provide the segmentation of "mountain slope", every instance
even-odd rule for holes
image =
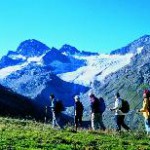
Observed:
[[[50,93],[55,93],[59,99],[62,99],[65,105],[68,106],[73,105],[73,95],[78,94],[80,92],[84,92],[88,90],[88,88],[81,85],[71,83],[67,83],[57,77],[57,73],[62,73],[75,70],[79,67],[85,65],[84,61],[75,58],[71,56],[67,56],[61,53],[61,51],[54,48],[50,49],[45,45],[35,40],[28,40],[21,43],[16,52],[9,52],[7,56],[3,57],[1,61],[2,67],[0,71],[0,82],[5,86],[13,90],[18,93],[28,97],[35,100],[42,107],[44,105],[50,105],[49,98]],[[18,61],[14,65],[10,59],[14,61]],[[5,58],[5,63],[2,63],[4,58]],[[43,101],[39,101],[42,96]]]
[[[82,91],[84,92],[88,90],[89,89],[85,87],[80,85],[68,83],[65,82],[60,79],[55,75],[51,72],[49,67],[43,67],[37,66],[37,64],[36,63],[32,63],[21,70],[15,72],[10,75],[6,78],[1,81],[5,86],[10,88],[17,92],[18,93],[28,97],[36,100],[38,96],[38,99],[42,101],[41,102],[36,102],[41,104],[39,105],[50,105],[49,98],[50,93],[53,93],[57,95],[57,98],[62,99],[65,105],[68,106],[73,104],[73,98],[72,100],[73,95]],[[43,96],[44,94],[44,98]]]
[[[140,123],[143,119],[142,117],[141,119],[141,115],[135,113],[137,108],[138,109],[142,107],[142,93],[145,88],[150,87],[150,78],[149,80],[150,74],[150,44],[146,44],[143,48],[142,52],[134,57],[132,59],[131,63],[125,67],[114,73],[110,75],[104,80],[104,84],[99,83],[101,82],[96,81],[93,84],[93,90],[98,96],[102,96],[105,98],[106,104],[110,107],[112,107],[114,102],[114,93],[118,92],[119,91],[121,95],[122,98],[128,100],[130,104],[131,108],[131,110],[127,118],[127,120],[128,124],[132,127],[137,128]],[[113,117],[112,113],[108,111],[106,112],[108,118],[108,113],[113,123]],[[107,123],[107,118],[105,118],[105,119]]]
[[[149,59],[150,49],[150,36],[146,35],[118,50],[113,51],[110,55],[106,55],[102,54],[86,52],[77,50],[76,48],[68,45],[65,45],[59,50],[55,48],[49,48],[44,44],[36,40],[28,40],[21,43],[16,52],[10,51],[7,56],[3,57],[0,62],[0,82],[2,85],[12,89],[12,90],[29,98],[37,105],[37,107],[43,108],[47,105],[50,105],[49,98],[50,93],[54,93],[56,97],[64,101],[65,106],[73,106],[73,96],[76,94],[82,94],[82,101],[84,104],[86,112],[85,115],[89,116],[89,106],[90,104],[86,92],[92,89],[96,94],[98,96],[102,96],[106,99],[106,104],[110,107],[112,106],[114,101],[113,94],[118,91],[120,92],[122,97],[130,101],[132,111],[127,119],[128,123],[132,126],[137,127],[137,123],[141,118],[136,115],[134,109],[141,107],[141,101],[143,86],[150,84],[149,79],[150,63]],[[105,121],[107,125],[108,117],[113,123],[113,114],[106,110]]]
[[[11,117],[13,116],[17,117],[15,116],[22,117],[28,117],[30,116],[35,117],[35,109],[31,100],[21,95],[15,93],[11,90],[4,87],[0,85],[0,115],[11,116]]]
[[[131,54],[127,54],[123,56],[117,55],[112,55],[114,56],[109,55],[105,55],[99,54],[101,55],[93,56],[85,56],[75,57],[77,58],[85,61],[86,65],[83,66],[78,68],[77,70],[70,72],[62,73],[58,75],[61,79],[66,81],[69,82],[77,83],[82,85],[89,86],[95,80],[101,81],[102,82],[105,78],[108,75],[114,72],[115,72],[128,64],[129,64],[131,59],[133,55]]]
[[[129,53],[135,53],[133,54],[137,53],[141,53],[141,52],[143,48],[143,46],[144,46],[150,43],[150,35],[145,35],[140,38],[131,43],[126,46],[119,49],[115,50],[110,53],[111,55],[118,54],[123,55]]]

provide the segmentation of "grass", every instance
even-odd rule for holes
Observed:
[[[44,124],[31,121],[15,119],[4,118],[0,118],[0,149],[3,150],[58,150],[150,150],[150,138],[145,135],[145,133],[139,132],[132,132],[130,133],[124,132],[120,134],[110,131],[103,132],[101,131],[81,130],[76,133],[72,132],[72,128],[70,127],[69,127],[63,130],[53,129],[52,129],[50,124]]]

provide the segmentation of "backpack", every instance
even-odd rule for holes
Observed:
[[[130,106],[128,102],[128,101],[122,99],[122,107],[119,109],[124,113],[128,113],[130,110]]]
[[[100,113],[102,113],[106,110],[106,106],[103,98],[101,96],[99,99],[99,109]]]
[[[56,113],[60,113],[60,112],[65,110],[64,106],[61,100],[57,100],[55,104],[55,108],[54,109]]]

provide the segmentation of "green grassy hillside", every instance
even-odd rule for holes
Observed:
[[[97,149],[104,150],[112,150],[110,149],[117,150],[150,150],[150,138],[145,135],[146,134],[141,131],[142,132],[134,132],[128,133],[124,132],[120,134],[110,131],[103,132],[97,131],[94,132],[89,130],[81,130],[77,133],[73,133],[71,128],[70,127],[63,130],[53,129],[52,130],[51,125],[47,124],[38,123],[33,121],[28,121],[15,119],[1,118],[0,119],[0,149],[5,150],[42,150],[40,149],[47,150],[99,150]]]

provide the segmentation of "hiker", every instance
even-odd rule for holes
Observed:
[[[74,117],[75,127],[76,132],[78,127],[78,126],[82,127],[82,122],[83,112],[84,108],[82,103],[80,102],[80,98],[77,94],[74,98],[75,102],[74,109],[75,119]]]
[[[61,120],[61,111],[59,106],[58,108],[58,100],[56,100],[54,94],[52,94],[50,95],[51,105],[52,119],[52,127],[54,128],[56,126],[60,127],[58,128],[63,128]]]
[[[106,129],[103,123],[102,118],[102,113],[100,109],[100,101],[99,100],[94,94],[90,93],[89,96],[91,103],[91,126],[93,130],[95,130],[100,126],[102,130],[105,130]]]
[[[121,125],[124,129],[129,130],[131,129],[126,125],[124,121],[125,117],[125,113],[124,113],[120,110],[122,106],[123,108],[122,104],[123,102],[121,101],[124,101],[120,98],[120,94],[118,93],[116,93],[115,96],[115,106],[112,108],[110,108],[111,111],[115,111],[115,118],[117,129],[115,130],[120,132],[121,130]]]
[[[149,104],[150,96],[150,91],[148,90],[144,90],[143,95],[143,107],[139,110],[136,111],[139,112],[143,113],[143,115],[145,119],[145,126],[147,134],[150,134],[150,109],[149,111],[150,105],[149,107],[150,103]]]

